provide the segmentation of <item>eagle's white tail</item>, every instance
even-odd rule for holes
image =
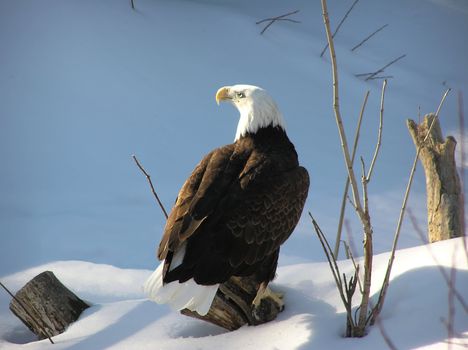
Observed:
[[[219,284],[207,286],[199,285],[192,279],[189,280],[183,283],[176,281],[163,285],[162,273],[163,269],[163,263],[161,263],[155,271],[151,275],[146,282],[144,286],[145,293],[148,295],[148,298],[160,304],[169,304],[174,310],[181,310],[185,308],[196,312],[201,315],[207,315],[218,288]]]

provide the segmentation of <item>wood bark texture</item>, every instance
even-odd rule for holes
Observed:
[[[45,271],[35,277],[31,280],[16,293],[15,297],[10,303],[10,310],[34,333],[41,339],[57,335],[65,331],[68,325],[77,320],[80,315],[89,305],[79,298],[59,281],[51,271]]]
[[[278,313],[282,311],[282,306],[277,304],[272,298],[267,298],[263,299],[258,307],[254,307],[252,303],[257,293],[259,286],[252,278],[246,277],[232,277],[220,286],[207,315],[202,316],[195,312],[185,309],[181,311],[182,314],[209,322],[231,331],[239,328],[244,325],[257,325],[268,322],[276,318]]]
[[[426,180],[428,221],[428,231],[429,241],[433,242],[463,236],[464,205],[464,200],[459,177],[457,172],[455,160],[455,154],[456,140],[450,135],[444,140],[438,119],[436,119],[428,137],[424,140],[431,125],[435,117],[435,114],[427,114],[419,125],[412,120],[407,120],[407,126],[417,149],[420,148],[420,152],[419,156],[425,172]]]

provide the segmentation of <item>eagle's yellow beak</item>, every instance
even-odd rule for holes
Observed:
[[[224,86],[219,89],[218,90],[215,97],[216,101],[216,102],[219,106],[220,101],[230,99],[229,92],[229,88],[228,86]]]

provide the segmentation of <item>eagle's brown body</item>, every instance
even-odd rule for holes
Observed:
[[[293,145],[282,128],[269,126],[259,129],[255,134],[247,133],[234,143],[214,150],[204,157],[184,184],[168,218],[158,252],[159,259],[165,259],[163,273],[163,283],[175,281],[184,282],[193,278],[197,284],[208,285],[225,282],[232,276],[242,276],[255,275],[258,282],[268,282],[274,278],[280,246],[292,233],[301,215],[308,192],[309,184],[309,177],[305,168],[299,166],[297,154]],[[185,249],[182,261],[171,267],[172,260],[180,249]]]

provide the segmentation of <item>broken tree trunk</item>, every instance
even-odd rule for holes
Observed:
[[[259,306],[255,308],[252,304],[257,292],[259,286],[252,278],[246,277],[232,277],[226,282],[221,284],[214,299],[210,309],[207,315],[202,316],[195,312],[185,309],[181,311],[182,314],[209,322],[231,331],[237,329],[246,324],[251,325],[256,325],[268,322],[276,318],[279,312],[283,311],[283,306],[279,304],[271,298],[263,298]]]
[[[41,339],[49,338],[64,332],[68,325],[77,320],[80,315],[89,305],[79,298],[59,281],[51,271],[45,271],[35,277],[19,290],[10,303],[10,310],[34,333]]]
[[[455,160],[455,154],[456,140],[450,135],[444,140],[439,122],[437,118],[435,120],[429,136],[424,140],[431,125],[435,117],[435,114],[429,114],[424,117],[423,122],[418,125],[412,120],[407,120],[407,126],[417,149],[420,148],[420,152],[419,156],[425,172],[426,180],[428,221],[428,229],[429,241],[433,242],[463,236],[464,204],[463,194],[461,190],[460,180],[457,172]]]

